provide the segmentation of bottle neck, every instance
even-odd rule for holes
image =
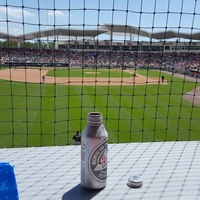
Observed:
[[[88,125],[93,126],[100,126],[103,122],[103,118],[101,113],[97,112],[91,112],[89,113],[88,114]]]

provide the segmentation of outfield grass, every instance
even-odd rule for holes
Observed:
[[[36,84],[11,82],[0,80],[0,84],[1,88],[0,93],[0,147],[13,147],[60,145],[73,144],[72,137],[76,130],[82,130],[85,125],[88,112],[95,111],[102,112],[104,119],[104,124],[108,130],[110,143],[123,142],[133,142],[191,140],[200,140],[199,125],[200,107],[182,99],[181,94],[191,90],[196,86],[195,83],[188,81],[183,82],[182,79],[174,77],[173,83],[170,75],[165,74],[165,78],[168,80],[168,84],[150,85],[114,86],[100,86],[96,87],[90,86],[69,86],[49,84]],[[146,75],[159,77],[161,74],[155,71],[137,70],[137,73]],[[66,70],[61,70],[62,74],[67,73]],[[70,75],[75,72],[70,69]],[[56,75],[61,72],[56,71]]]

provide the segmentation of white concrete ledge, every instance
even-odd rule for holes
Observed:
[[[200,199],[200,141],[191,141],[189,142],[166,142],[144,143],[133,143],[109,144],[108,159],[108,173],[107,186],[102,190],[89,190],[83,189],[80,185],[80,146],[62,146],[50,147],[26,148],[0,149],[0,162],[10,162],[10,164],[15,166],[15,172],[17,181],[20,200],[54,200],[79,199],[83,200],[94,199],[102,200],[135,199],[146,199],[150,200],[163,199],[186,199],[195,200]],[[133,175],[141,175],[143,180],[143,187],[136,189],[127,187],[128,178]]]

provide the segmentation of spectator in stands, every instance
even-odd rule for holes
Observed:
[[[190,68],[194,69],[199,67],[200,53],[188,52],[190,53],[179,52],[181,53],[173,52],[139,52],[131,51],[133,52],[123,51],[125,52],[117,51],[102,51],[98,50],[97,52],[92,51],[68,50],[62,49],[58,50],[52,49],[14,48],[2,48],[0,53],[2,64],[7,62],[12,63],[34,63],[45,64],[49,63],[50,65],[53,63],[66,63],[72,66],[107,66],[111,67],[120,66],[134,66],[138,68],[142,66],[157,69],[166,69],[169,71],[183,73],[187,72]]]

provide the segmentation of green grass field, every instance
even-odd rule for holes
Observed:
[[[47,74],[48,76],[59,77],[94,77],[108,77],[110,76],[114,78],[115,77],[132,77],[132,74],[125,72],[127,71],[116,70],[98,69],[97,70],[95,69],[87,68],[83,70],[79,69],[73,69],[67,68],[69,69],[61,68],[63,69],[49,70]]]
[[[48,84],[39,84],[12,82],[0,80],[0,143],[0,147],[14,147],[37,146],[62,145],[73,144],[72,136],[75,134],[76,130],[82,130],[86,124],[87,114],[92,111],[98,111],[102,113],[104,118],[104,124],[109,134],[109,143],[126,142],[133,142],[191,140],[200,140],[199,125],[200,107],[182,99],[180,95],[193,89],[198,84],[175,77],[171,83],[171,76],[165,74],[165,78],[168,80],[168,84],[148,85],[116,86],[100,86],[96,87],[92,86],[75,86]],[[81,76],[82,70],[63,70],[49,71],[48,76]],[[118,77],[122,76],[127,77],[132,76],[124,71],[113,72],[113,71],[103,69],[101,75],[104,76]],[[158,77],[162,75],[157,71],[138,70],[137,73],[150,76]]]

